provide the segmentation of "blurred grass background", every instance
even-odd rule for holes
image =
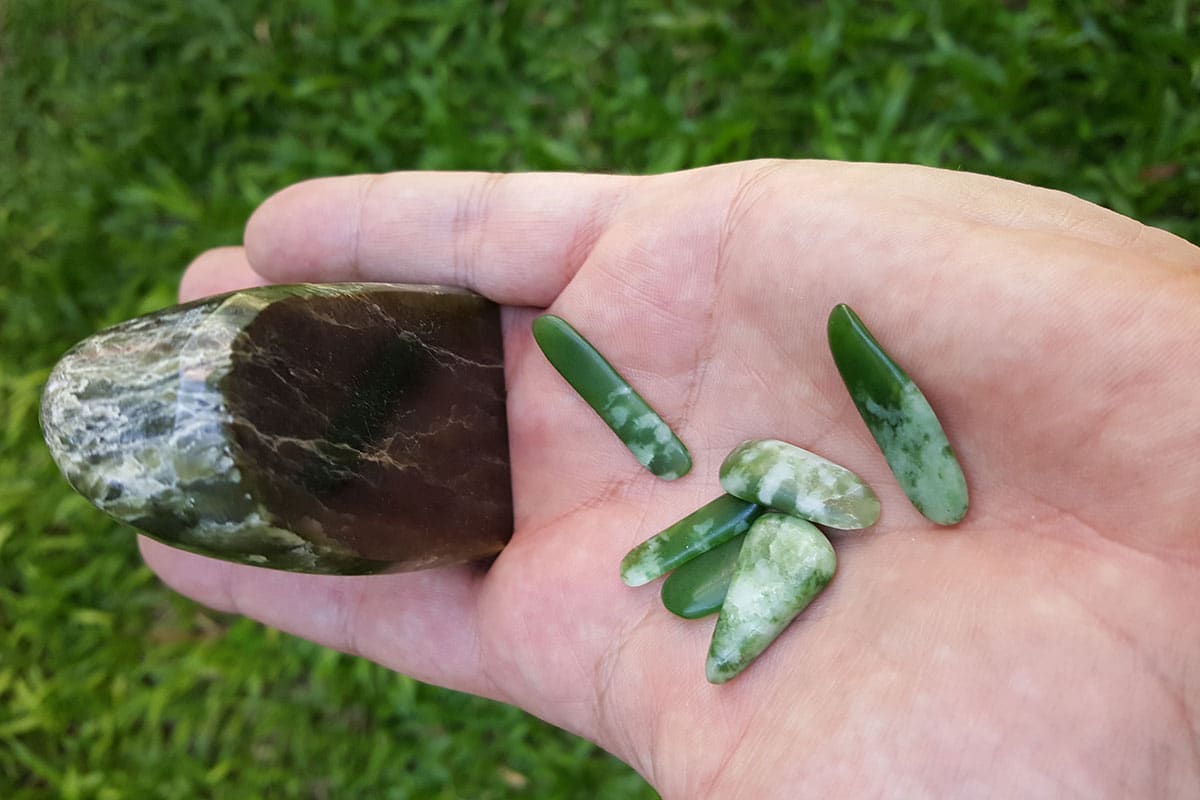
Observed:
[[[507,707],[429,687],[171,596],[139,563],[133,538],[70,493],[40,444],[37,396],[51,364],[71,343],[100,327],[171,303],[180,269],[204,247],[239,242],[243,222],[259,201],[288,183],[316,175],[400,169],[663,171],[758,156],[817,157],[915,162],[988,173],[1063,189],[1200,241],[1200,3],[1189,0],[1130,2],[627,2],[441,2],[144,0],[0,0],[0,599],[0,798],[378,797],[382,798],[653,797],[637,775],[597,749]]]

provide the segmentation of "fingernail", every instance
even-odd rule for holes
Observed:
[[[783,514],[767,512],[753,524],[738,555],[731,580],[715,628],[706,665],[707,679],[713,683],[724,683],[739,674],[763,652],[800,612],[828,585],[836,570],[836,558],[833,548],[823,534],[809,522]]]
[[[878,521],[881,505],[870,487],[851,471],[817,455],[785,442],[767,439],[745,441],[729,454],[720,468],[720,482],[723,489],[738,498],[763,505],[820,524],[839,529],[858,529],[868,527]]]
[[[642,465],[655,475],[666,480],[673,480],[686,474],[692,467],[690,454],[667,424],[589,342],[563,319],[553,315],[542,315],[533,322],[533,333],[535,340],[550,363],[613,431]]]
[[[624,583],[632,587],[640,586],[656,579],[705,552],[748,530],[751,524],[764,510],[755,504],[724,494],[635,547],[626,555],[621,564],[621,576]]]
[[[904,492],[919,512],[938,525],[951,525],[960,521],[968,510],[968,491],[963,473],[942,426],[924,395],[900,366],[887,354],[853,310],[843,304],[834,307],[828,321],[828,335],[832,356],[852,399]]]

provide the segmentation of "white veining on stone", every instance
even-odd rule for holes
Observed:
[[[330,508],[317,490],[307,498],[316,508],[285,523],[263,505],[238,466],[247,437],[278,454],[285,447],[292,462],[309,458],[324,480],[357,480],[357,491],[370,492],[387,475],[419,468],[399,458],[411,450],[404,442],[431,441],[446,431],[472,432],[481,410],[451,405],[427,427],[396,431],[380,440],[331,441],[270,434],[250,424],[239,414],[236,424],[224,397],[222,382],[233,372],[234,344],[263,309],[288,297],[343,297],[360,292],[420,291],[425,294],[471,294],[463,291],[389,285],[345,284],[334,286],[301,285],[254,290],[129,321],[93,336],[68,353],[53,370],[43,395],[43,426],[53,457],[72,484],[102,510],[170,542],[228,558],[323,571],[361,558],[340,539],[328,537],[323,525],[354,524],[354,514]],[[366,318],[356,326],[311,306],[306,310],[323,325],[352,331],[393,329],[398,339],[420,349],[453,380],[459,369],[503,369],[502,359],[475,361],[417,337],[372,297],[356,297],[356,312]],[[289,361],[269,395],[253,398],[271,414],[315,413],[333,427],[327,410],[311,404],[300,387],[322,382],[319,362],[308,363]],[[473,480],[472,469],[431,477],[425,484],[457,492],[457,482]],[[427,337],[437,335],[436,324],[417,318],[413,327]],[[502,402],[504,386],[481,389],[483,399]],[[507,460],[482,453],[477,463],[507,467]],[[423,553],[404,567],[419,568]],[[432,564],[444,554],[429,551]]]
[[[269,526],[265,511],[243,487],[224,430],[230,417],[216,384],[229,369],[230,342],[267,302],[247,295],[233,295],[219,306],[203,305],[162,314],[153,320],[133,320],[87,340],[60,361],[47,383],[42,413],[46,437],[56,461],[69,480],[101,509],[120,519],[134,523],[152,513],[195,519],[185,543],[220,548],[235,536],[242,540],[255,531],[293,547],[307,546],[299,536]],[[211,497],[227,494],[243,502],[212,502]]]

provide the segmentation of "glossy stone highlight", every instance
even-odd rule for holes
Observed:
[[[854,473],[815,454],[779,440],[750,440],[741,444],[728,455],[720,469],[721,487],[731,495],[827,526],[840,529],[858,529],[872,526],[880,516],[880,503],[871,488]]]
[[[827,320],[831,353],[852,399],[904,492],[919,512],[937,524],[950,525],[962,520],[968,510],[968,492],[964,475],[942,426],[924,395],[899,365],[887,354],[854,311],[844,304],[835,307]]]
[[[706,665],[707,679],[713,683],[724,683],[737,675],[765,650],[800,612],[828,585],[836,569],[836,556],[827,538],[812,524],[785,514],[768,513],[758,519],[745,537],[714,632]]]
[[[71,484],[100,509],[163,542],[214,557],[286,570],[345,574],[428,567],[490,556],[501,550],[513,530],[499,308],[482,297],[457,289],[379,284],[266,286],[180,306],[118,325],[79,343],[53,370],[43,395],[42,423],[52,455]]]
[[[717,612],[725,599],[737,559],[745,541],[745,536],[737,536],[683,564],[668,576],[661,589],[661,600],[667,609],[678,616],[689,619],[701,618]]]
[[[726,494],[719,497],[640,544],[627,554],[621,564],[621,575],[623,582],[632,587],[640,586],[656,579],[705,552],[748,530],[752,522],[766,509]]]
[[[588,341],[563,319],[553,315],[542,315],[533,322],[533,336],[550,363],[613,431],[642,465],[655,475],[666,480],[674,480],[690,471],[692,464],[688,451],[667,424]]]

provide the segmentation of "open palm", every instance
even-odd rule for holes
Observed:
[[[516,533],[495,564],[363,578],[299,576],[216,562],[144,541],[146,560],[169,584],[203,602],[375,660],[423,680],[511,702],[597,742],[629,762],[668,797],[920,795],[1166,796],[1200,783],[1200,419],[1193,410],[1200,393],[1200,248],[1069,196],[988,178],[912,167],[755,161],[651,178],[557,175],[401,174],[313,181],[290,188],[264,204],[248,225],[245,247],[207,252],[188,271],[182,294],[190,297],[262,282],[367,280],[461,284],[503,303]],[[618,563],[627,549],[719,494],[717,466],[735,444],[758,436],[784,439],[852,468],[876,489],[884,509],[878,526],[833,535],[840,571],[829,588],[751,668],[725,687],[705,682],[704,659],[713,620],[682,621],[662,609],[655,586],[629,590],[618,579]],[[972,508],[962,525],[942,530],[908,505],[840,383],[825,341],[826,314],[839,301],[852,305],[929,396],[958,452],[972,490]],[[578,327],[673,426],[694,456],[693,472],[670,484],[647,474],[547,363],[531,340],[530,321],[546,306]]]

